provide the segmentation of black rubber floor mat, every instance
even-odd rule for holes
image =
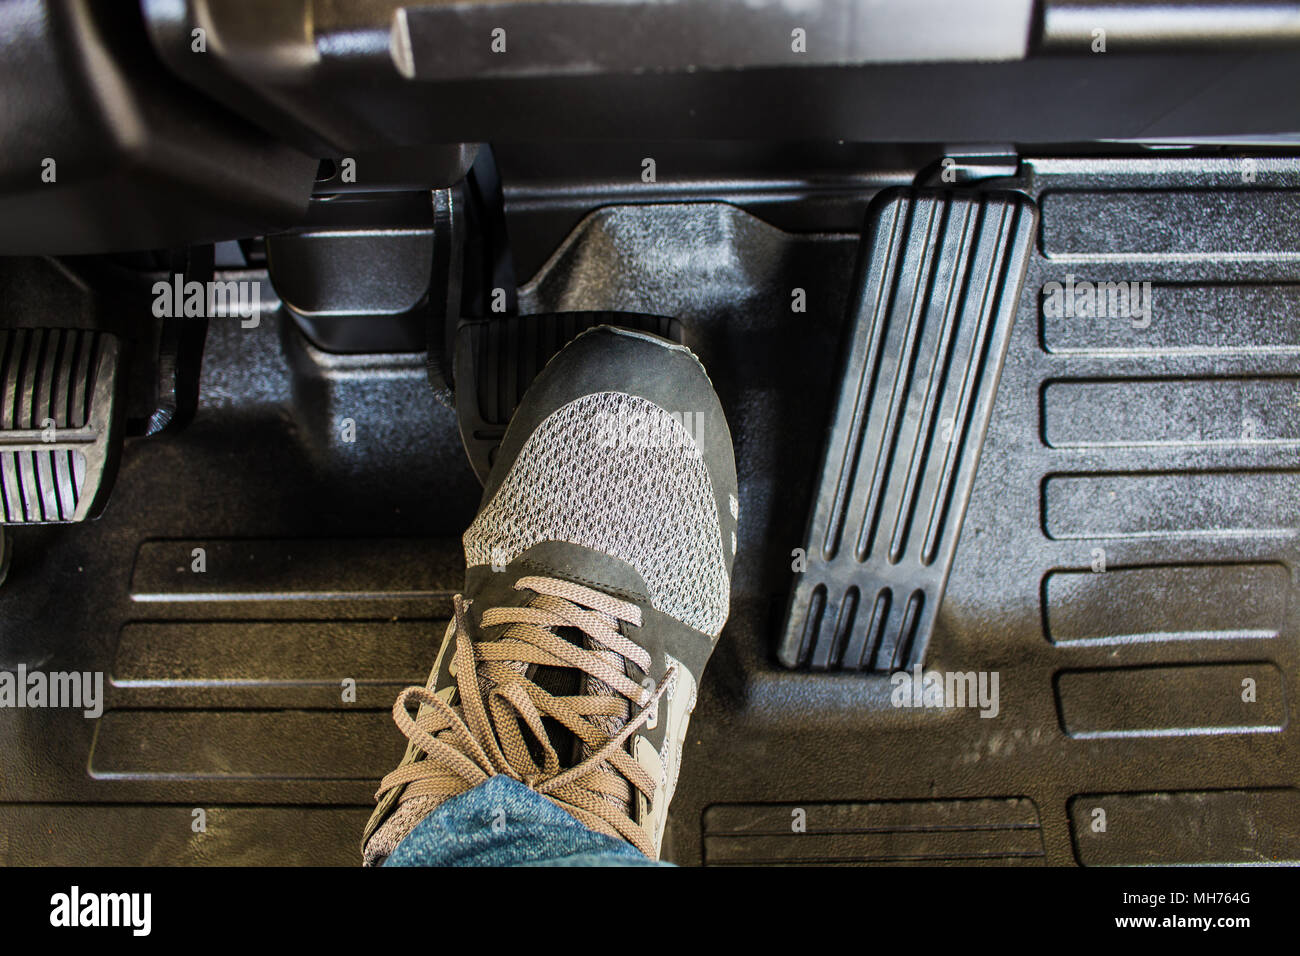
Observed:
[[[486,482],[498,446],[520,399],[538,373],[555,354],[580,333],[598,325],[614,325],[659,335],[681,342],[682,334],[680,323],[672,317],[608,312],[574,312],[502,317],[462,322],[457,331],[455,365],[455,402],[462,439],[471,464],[480,481]]]
[[[128,441],[112,499],[102,518],[84,524],[5,528],[14,561],[0,592],[0,670],[98,675],[98,716],[73,708],[0,708],[0,864],[357,865],[359,834],[371,809],[376,781],[399,760],[405,742],[390,720],[398,689],[425,680],[464,571],[459,539],[481,490],[463,459],[453,412],[435,402],[427,383],[422,355],[334,356],[312,350],[282,317],[265,313],[259,328],[243,329],[238,319],[214,319],[208,340],[200,410],[191,425],[172,438]]]
[[[865,803],[748,804],[715,804],[702,815],[704,866],[755,865],[1041,865],[1045,862],[1038,809],[1028,799],[934,800]]]
[[[838,382],[791,370],[824,368],[845,330],[857,235],[783,232],[725,203],[607,206],[588,216],[519,297],[525,313],[596,310],[674,314],[718,387],[736,445],[741,521],[730,618],[702,682],[666,834],[666,856],[679,864],[788,860],[1011,863],[1268,862],[1299,859],[1300,721],[1293,681],[1300,670],[1300,534],[1293,507],[1300,438],[1292,381],[1300,351],[1300,161],[1259,159],[1247,184],[1240,160],[1160,155],[1134,160],[1031,160],[1013,184],[1038,204],[1041,224],[926,669],[1000,676],[998,707],[896,706],[889,675],[785,669],[774,656],[790,587],[790,551],[802,541]],[[307,355],[266,316],[259,330],[215,321],[205,357],[202,406],[192,425],[171,439],[128,443],[113,498],[103,517],[88,524],[6,528],[14,563],[0,593],[0,669],[105,672],[107,704],[100,722],[70,710],[0,708],[0,861],[16,863],[354,863],[375,786],[404,745],[389,716],[394,686],[426,675],[461,571],[458,538],[472,518],[482,489],[466,462],[454,413],[431,398],[422,357]],[[1153,283],[1129,316],[1057,315],[1054,290],[1115,280]],[[209,579],[186,577],[198,547],[206,550]],[[357,680],[357,702],[342,701],[338,679]],[[807,312],[791,311],[793,288],[807,291]],[[206,810],[207,833],[195,833],[193,810]]]
[[[795,556],[796,577],[778,656],[788,667],[880,671],[910,668],[923,659],[948,577],[995,394],[1033,238],[1036,217],[1029,200],[1014,194],[899,191],[882,193],[869,210],[858,272],[846,364],[803,554]]]
[[[973,854],[989,862],[1067,864],[1130,861],[1256,863],[1295,860],[1300,756],[1294,676],[1300,668],[1300,525],[1294,507],[1300,433],[1292,381],[1300,348],[1300,237],[1295,231],[1300,162],[1153,156],[1143,160],[1028,160],[1018,179],[997,185],[1027,194],[1041,216],[964,525],[923,670],[943,678],[942,697],[899,696],[894,675],[786,669],[775,657],[789,593],[791,550],[800,543],[821,464],[817,446],[835,406],[831,376],[791,378],[790,370],[820,368],[842,338],[835,317],[848,314],[851,240],[782,234],[719,206],[613,207],[590,216],[520,297],[532,309],[665,309],[681,316],[721,395],[736,441],[742,522],[730,620],[704,678],[667,832],[668,855],[677,862],[944,862]],[[1036,855],[1035,816],[978,815],[972,823],[997,829],[985,839],[935,825],[940,808],[1035,807],[1043,856]],[[986,678],[987,699],[956,693],[949,680]],[[790,315],[791,288],[809,291],[809,315]],[[1074,307],[1103,300],[1103,314]],[[734,262],[725,274],[705,263]]]

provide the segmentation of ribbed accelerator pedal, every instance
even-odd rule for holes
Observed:
[[[115,414],[119,347],[115,336],[90,330],[40,328],[0,329],[0,524],[39,524],[81,521],[99,514],[110,490],[120,442]]]
[[[888,672],[922,661],[948,578],[991,410],[1036,226],[1034,204],[1020,194],[890,190],[877,197],[869,210],[856,281],[851,341],[806,539],[806,569],[796,574],[778,656],[787,667]]]

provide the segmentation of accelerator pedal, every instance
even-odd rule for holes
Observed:
[[[525,390],[550,359],[581,332],[603,324],[656,334],[680,343],[683,335],[681,323],[673,318],[622,312],[594,311],[505,316],[462,321],[457,329],[454,372],[456,406],[462,440],[473,468],[480,481],[485,483],[506,428]]]
[[[847,360],[806,537],[806,567],[795,579],[777,657],[789,668],[887,672],[922,662],[948,578],[993,403],[1036,226],[1031,200],[1014,193],[890,190],[877,197],[869,210],[857,275]]]
[[[117,410],[119,342],[112,334],[82,329],[24,328],[0,330],[0,524],[19,525],[76,522],[99,515],[111,489],[121,441]]]

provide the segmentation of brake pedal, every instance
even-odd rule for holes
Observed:
[[[514,315],[462,321],[457,329],[454,370],[456,407],[462,440],[472,466],[480,481],[486,483],[496,451],[517,405],[529,385],[551,357],[582,332],[599,325],[612,325],[656,334],[682,343],[683,332],[680,321],[667,317],[617,312],[569,312],[518,316]]]
[[[1021,194],[893,190],[879,196],[870,209],[859,263],[851,342],[805,542],[806,569],[796,575],[777,657],[788,667],[874,671],[910,668],[922,661],[946,586],[993,403],[1036,226],[1034,204]]]
[[[99,515],[110,491],[120,445],[117,395],[119,344],[115,335],[82,329],[24,328],[0,330],[0,523],[16,525],[76,522]]]

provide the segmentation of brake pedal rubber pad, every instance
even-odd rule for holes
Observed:
[[[596,311],[554,313],[462,320],[457,329],[454,360],[455,402],[461,438],[472,466],[481,483],[486,483],[496,451],[523,393],[552,356],[583,331],[603,324],[657,334],[679,343],[683,342],[682,324],[674,318],[633,313]]]
[[[789,668],[886,672],[922,663],[952,564],[1036,231],[1036,210],[1029,198],[1016,193],[896,189],[878,195],[868,210],[852,299],[851,339],[805,541],[806,570],[797,570],[777,654]]]

